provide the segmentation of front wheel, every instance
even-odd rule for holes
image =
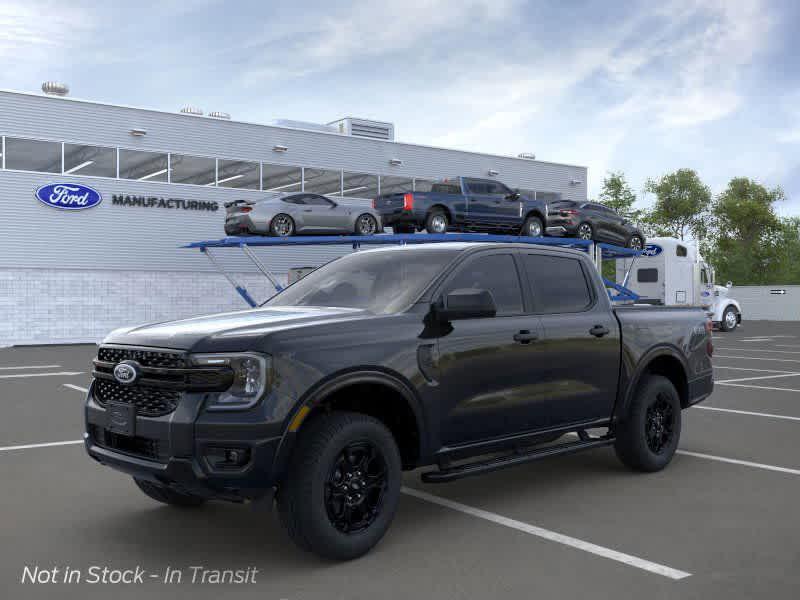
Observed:
[[[542,237],[544,230],[542,221],[539,217],[531,216],[526,219],[521,231],[521,235],[532,237]]]
[[[377,220],[370,214],[365,213],[359,216],[356,221],[355,232],[358,235],[372,235],[377,233],[378,227]]]
[[[643,240],[640,235],[633,234],[629,239],[627,243],[627,247],[634,250],[639,250],[639,251],[643,249]]]
[[[738,317],[736,311],[732,306],[728,306],[725,310],[720,324],[720,329],[725,332],[729,332],[735,330],[738,324]]]
[[[291,539],[300,547],[324,557],[337,560],[354,559],[368,552],[386,533],[397,509],[401,483],[401,460],[397,445],[390,431],[377,419],[360,413],[335,412],[321,415],[309,423],[301,431],[291,458],[286,481],[278,487],[277,502],[279,516]]]
[[[592,226],[588,223],[585,222],[580,224],[577,230],[576,235],[579,239],[587,240],[591,240],[594,238],[594,234]]]
[[[681,431],[681,408],[679,395],[671,382],[663,376],[650,375],[641,381],[632,400],[626,419],[616,427],[615,453],[623,463],[632,469],[647,472],[660,471],[669,464],[677,448]]]

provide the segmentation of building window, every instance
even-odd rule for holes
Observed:
[[[260,172],[259,163],[243,161],[224,160],[220,159],[218,162],[218,175],[217,186],[224,187],[257,190],[260,190]]]
[[[214,185],[216,180],[216,160],[212,158],[170,154],[170,179],[171,183],[189,184],[198,185]]]
[[[123,179],[130,179],[143,181],[168,182],[168,155],[160,153],[133,150],[119,149],[119,177]]]
[[[5,165],[7,169],[34,171],[50,173],[61,173],[62,165],[62,143],[19,138],[5,137]]]
[[[297,192],[302,191],[302,169],[298,167],[268,164],[262,164],[262,176],[263,180],[262,187],[263,191],[278,192]]]
[[[378,195],[378,176],[373,175],[349,172],[345,171],[343,174],[343,185],[342,196],[356,198],[375,199]]]
[[[117,178],[117,150],[113,148],[71,144],[64,144],[64,174],[69,174]]]
[[[413,191],[413,178],[390,176],[382,176],[380,179],[380,193],[382,194],[404,193]]]
[[[341,171],[337,170],[330,170],[311,168],[304,168],[304,191],[309,192],[326,195],[336,196],[341,195]]]

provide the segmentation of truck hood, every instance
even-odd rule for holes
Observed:
[[[231,351],[252,350],[257,339],[274,332],[300,326],[361,318],[372,314],[360,309],[321,307],[301,307],[278,306],[201,316],[179,320],[118,329],[112,332],[103,340],[104,344],[130,345],[188,350],[215,351]]]

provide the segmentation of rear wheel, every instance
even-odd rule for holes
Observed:
[[[588,223],[584,222],[579,225],[577,229],[576,235],[579,239],[588,240],[592,240],[594,236],[594,232],[592,226]]]
[[[542,221],[539,217],[531,216],[526,219],[521,231],[521,235],[532,237],[540,237],[543,235],[544,229]]]
[[[641,236],[634,234],[629,239],[627,243],[627,247],[634,250],[643,250],[643,240]]]
[[[205,499],[201,497],[176,491],[161,485],[148,481],[134,478],[134,482],[141,491],[149,497],[159,502],[173,506],[186,507],[196,507],[205,503]]]
[[[355,232],[359,235],[372,235],[376,233],[378,228],[377,220],[370,214],[366,213],[359,216],[356,221]]]
[[[378,420],[360,413],[334,412],[318,416],[302,429],[290,461],[289,476],[278,489],[277,502],[280,518],[290,537],[301,548],[331,559],[348,560],[364,555],[381,539],[389,527],[397,508],[401,482],[401,459],[396,443],[388,429]]]
[[[281,213],[272,218],[270,225],[270,235],[277,237],[287,237],[292,235],[295,230],[295,224],[292,218],[288,215]]]
[[[427,216],[425,226],[427,233],[442,234],[446,233],[449,223],[447,215],[442,209],[432,209]]]
[[[671,382],[663,376],[650,375],[641,381],[632,400],[627,417],[616,429],[615,449],[618,457],[626,465],[635,470],[650,472],[659,471],[669,464],[677,448],[681,431],[681,408],[679,395]]]
[[[725,332],[729,332],[735,330],[738,324],[738,317],[735,308],[729,305],[724,311],[720,325],[720,329]]]

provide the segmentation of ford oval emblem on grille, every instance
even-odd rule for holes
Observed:
[[[140,367],[138,363],[134,361],[123,361],[116,365],[113,371],[114,378],[122,385],[130,385],[134,383],[138,380],[140,373]]]
[[[58,183],[41,186],[37,189],[35,195],[40,202],[52,207],[65,210],[79,210],[91,208],[98,205],[102,202],[102,195],[97,191],[87,186],[75,183]]]

